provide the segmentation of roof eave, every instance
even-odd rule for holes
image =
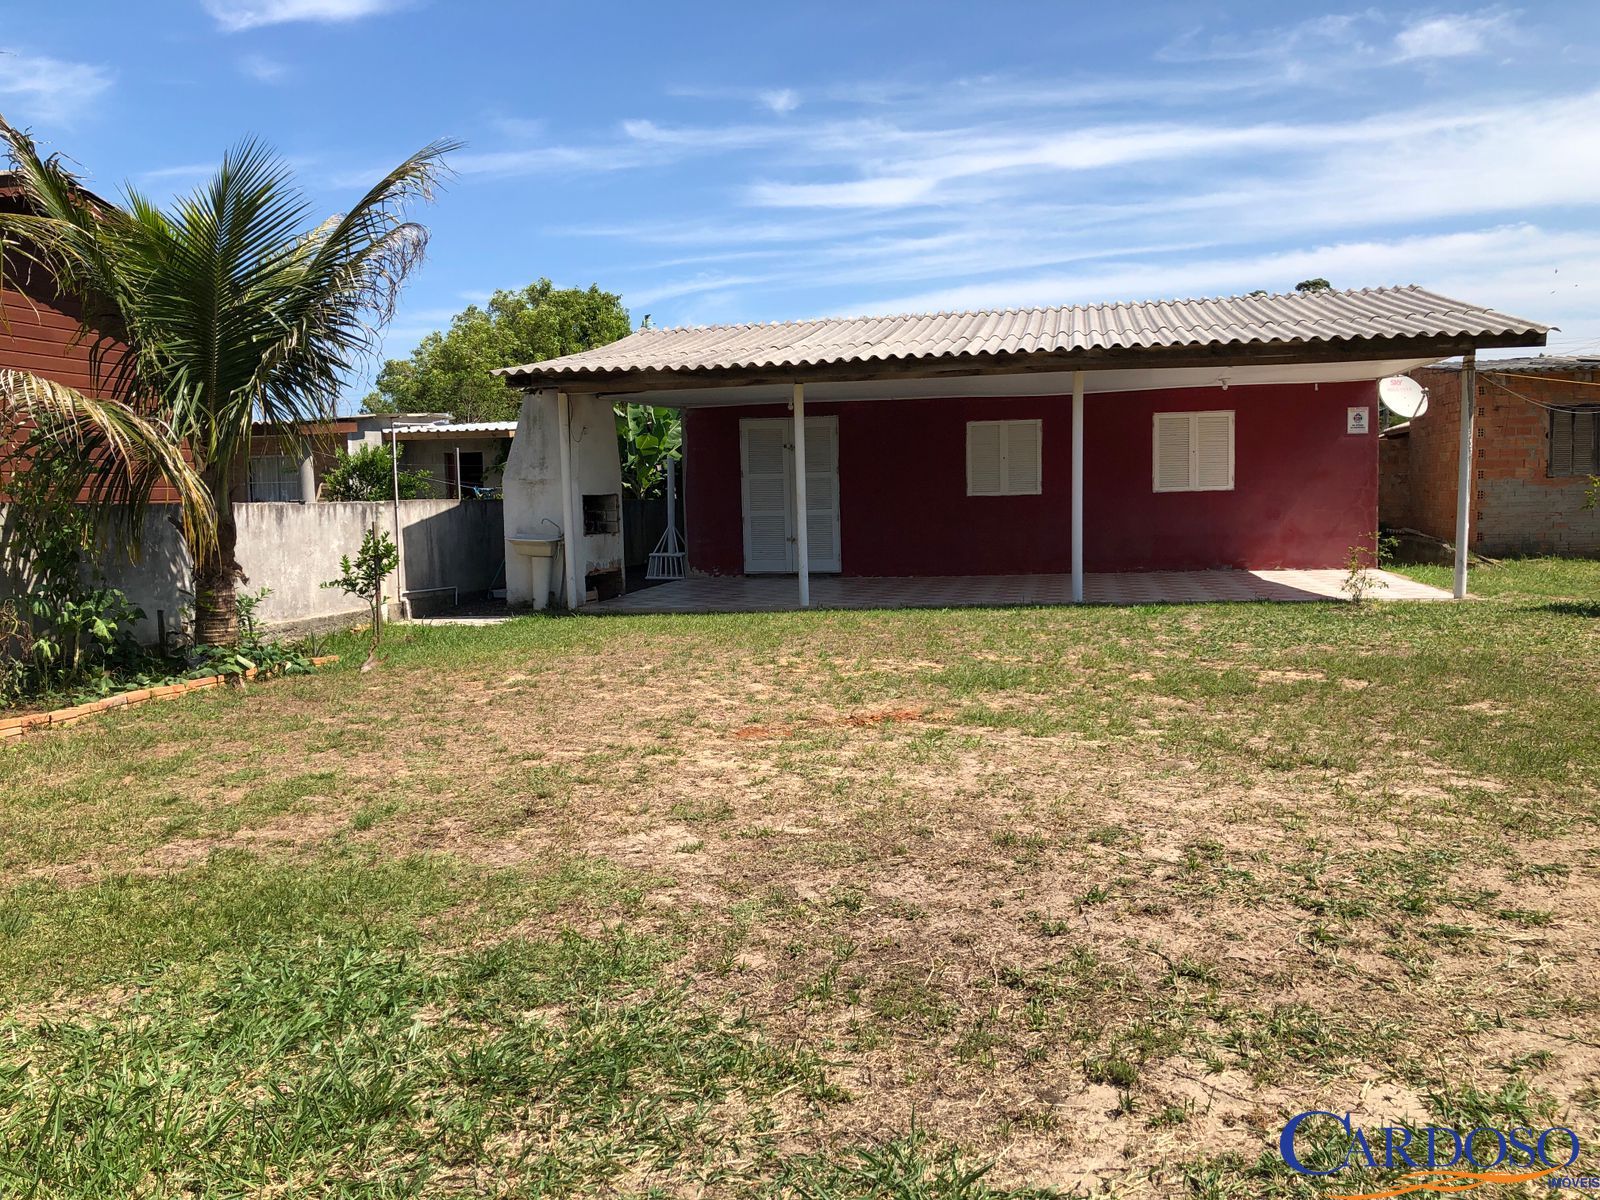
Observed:
[[[616,393],[747,386],[763,384],[941,378],[951,376],[1145,368],[1224,367],[1395,359],[1449,358],[1472,350],[1545,346],[1547,333],[1543,326],[1478,333],[1301,342],[1276,341],[1206,346],[1107,348],[1075,351],[931,356],[826,362],[817,364],[666,369],[611,369],[595,371],[538,371],[538,365],[500,370],[510,386],[525,390],[552,388],[575,393]]]

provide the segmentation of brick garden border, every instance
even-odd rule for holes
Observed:
[[[76,706],[0,720],[0,742],[42,729],[68,726],[95,715],[115,709],[139,706],[148,702],[174,699],[190,693],[220,687],[234,677],[217,674],[118,694]],[[338,655],[324,655],[310,659],[313,666],[321,666],[340,661]],[[242,680],[251,680],[257,677],[257,669],[251,668],[243,673]]]

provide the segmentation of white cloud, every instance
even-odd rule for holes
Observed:
[[[801,101],[798,93],[794,89],[785,88],[760,92],[759,96],[760,102],[775,113],[781,115],[786,114],[799,107]]]
[[[1590,133],[1600,121],[1600,91],[1462,113],[1459,121],[1442,124],[1396,122],[1394,137],[1334,146],[1307,143],[1316,152],[1300,160],[1278,162],[1279,172],[1269,178],[1241,176],[1219,191],[1197,189],[1141,208],[1143,215],[1168,219],[1180,213],[1199,223],[1246,222],[1257,236],[1364,225],[1391,225],[1502,213],[1517,215],[1569,206],[1592,207],[1600,195],[1600,147]]]
[[[763,125],[741,124],[722,126],[663,126],[647,119],[628,119],[621,123],[620,129],[632,141],[677,148],[685,152],[707,152],[754,148],[788,140],[791,136],[786,126],[774,124]]]
[[[1555,303],[1550,282],[1558,269],[1600,257],[1600,235],[1546,230],[1530,224],[1454,233],[1336,243],[1283,250],[1247,252],[1235,256],[1114,263],[1084,271],[1022,274],[895,296],[878,304],[885,311],[912,311],[1148,299],[1156,296],[1239,294],[1258,288],[1285,290],[1301,279],[1322,275],[1341,288],[1413,283],[1492,305],[1531,319],[1551,319]],[[1600,292],[1579,307],[1580,319],[1600,327]]]
[[[232,33],[275,24],[304,21],[329,23],[350,21],[395,10],[403,0],[203,0],[204,7],[224,31]]]
[[[217,162],[195,162],[142,170],[136,177],[139,183],[148,185],[161,184],[172,186],[195,182],[207,177],[215,171]]]
[[[817,182],[760,181],[746,188],[745,197],[751,204],[784,207],[890,207],[925,204],[952,199],[943,192],[951,183],[983,181],[985,186],[1019,193],[1029,187],[1028,178],[1053,173],[1070,180],[1085,173],[1199,159],[1213,169],[1225,161],[1260,162],[1268,156],[1287,171],[1298,156],[1359,148],[1371,154],[1399,144],[1426,150],[1430,140],[1508,126],[1516,120],[1546,116],[1539,106],[1513,106],[1508,109],[1399,113],[1341,123],[1226,125],[1219,124],[1097,125],[1066,132],[1016,133],[1004,126],[957,128],[918,135],[840,140],[840,154],[825,155],[820,140],[810,143],[812,153],[841,168],[869,153],[877,171],[861,180]],[[1599,94],[1584,99],[1591,116],[1600,116]],[[1163,191],[1172,192],[1171,180],[1163,180]]]
[[[756,183],[745,193],[751,203],[770,207],[863,208],[898,207],[924,203],[930,199],[937,181],[931,178],[910,176],[883,176],[858,181],[826,183]]]
[[[85,111],[112,85],[112,75],[106,69],[96,65],[0,50],[0,109],[8,110],[13,123],[30,120],[68,122]]]
[[[638,151],[606,144],[589,145],[546,145],[499,151],[479,152],[460,152],[450,157],[447,164],[461,175],[483,175],[499,177],[511,177],[552,172],[593,173],[621,170],[645,165],[647,156]],[[336,184],[379,177],[368,171],[365,175],[345,174],[336,178]]]
[[[502,134],[510,138],[526,140],[544,136],[548,122],[542,118],[535,118],[507,115],[498,115],[490,119],[493,126]]]
[[[250,54],[240,59],[238,64],[241,71],[250,78],[263,83],[278,83],[288,76],[289,69],[286,63],[262,55]]]
[[[1508,15],[1502,12],[1488,12],[1477,14],[1446,14],[1414,21],[1401,30],[1394,39],[1395,55],[1400,61],[1471,56],[1490,52],[1496,43],[1512,40],[1514,33]]]
[[[1456,58],[1488,53],[1498,44],[1521,41],[1512,14],[1501,8],[1414,18],[1398,26],[1395,17],[1374,7],[1350,13],[1315,16],[1290,26],[1256,30],[1246,34],[1205,35],[1197,28],[1164,45],[1156,57],[1176,63],[1250,62],[1281,81],[1314,82],[1327,79],[1331,64],[1336,63],[1339,72],[1380,69],[1425,59]]]

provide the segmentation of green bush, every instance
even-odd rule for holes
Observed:
[[[324,477],[321,494],[323,499],[330,501],[377,501],[390,499],[395,493],[394,454],[389,445],[364,446],[353,453],[339,452],[336,463]],[[427,472],[401,470],[398,476],[399,499],[430,499],[436,494],[432,478]],[[402,462],[404,457],[404,446],[399,451]]]

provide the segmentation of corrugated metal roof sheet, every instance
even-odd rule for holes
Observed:
[[[1478,358],[1475,369],[1480,373],[1504,372],[1530,374],[1584,372],[1600,371],[1600,356],[1576,356],[1543,355],[1535,357],[1505,358]],[[1459,371],[1463,365],[1459,360],[1435,364],[1432,369]]]
[[[806,367],[879,361],[1065,353],[1123,349],[1164,349],[1451,337],[1542,337],[1548,327],[1409,286],[1356,290],[988,311],[826,319],[774,323],[641,330],[605,347],[500,371],[514,381],[624,375],[633,372],[667,372]]]
[[[501,433],[514,434],[518,423],[514,421],[502,421],[500,422],[485,422],[404,424],[393,426],[394,431],[402,434],[407,433]]]

